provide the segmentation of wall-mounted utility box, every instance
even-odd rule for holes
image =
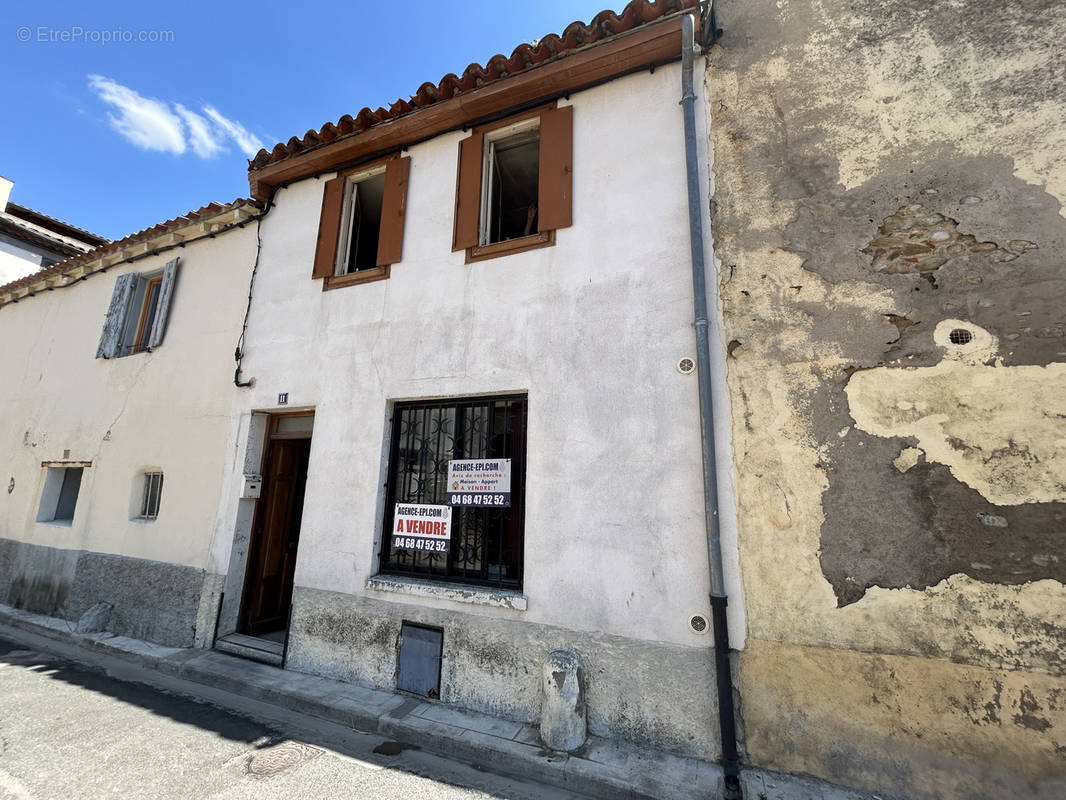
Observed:
[[[261,496],[262,480],[262,475],[244,475],[243,479],[241,495],[241,499],[257,499]]]
[[[443,634],[442,630],[413,624],[406,622],[402,622],[397,683],[398,689],[433,698],[439,698],[440,686]]]

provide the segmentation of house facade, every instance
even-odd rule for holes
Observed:
[[[242,201],[210,206],[97,249],[0,288],[0,371],[5,377],[0,432],[5,458],[4,491],[0,509],[0,603],[77,622],[87,612],[105,603],[99,624],[114,633],[174,646],[209,645],[215,620],[208,607],[201,608],[205,571],[219,503],[229,425],[234,346],[239,336],[255,249],[255,203]]]
[[[240,371],[251,385],[236,396],[231,434],[239,453],[223,484],[221,520],[210,557],[221,597],[218,647],[310,673],[440,698],[441,702],[525,722],[541,718],[543,663],[554,650],[574,650],[584,662],[589,731],[701,758],[716,758],[718,732],[710,635],[699,430],[684,138],[681,110],[681,22],[675,6],[637,3],[620,18],[610,14],[480,69],[421,89],[412,106],[349,117],[251,162],[252,190],[268,205]],[[425,683],[408,685],[406,648],[424,640],[430,652]],[[460,496],[484,468],[491,491]],[[742,605],[732,607],[736,642],[743,640]],[[697,87],[698,119],[707,120],[702,88]],[[739,592],[734,551],[726,572]]]
[[[908,798],[1062,796],[1064,678],[1063,291],[1066,108],[1061,83],[1066,18],[1058,4],[1035,2],[989,11],[987,4],[724,2],[635,2],[420,89],[386,109],[367,109],[260,153],[249,165],[251,200],[204,209],[0,289],[0,374],[11,376],[0,433],[13,473],[0,505],[0,602],[73,620],[106,602],[107,630],[167,644],[214,648],[297,671],[392,690],[532,724],[546,721],[545,666],[580,665],[578,702],[591,733],[710,762],[728,755],[719,712],[734,709],[743,764]],[[694,253],[706,258],[715,509],[705,503]],[[708,515],[719,525],[734,696],[717,698]],[[682,101],[695,108],[695,214],[691,214]],[[696,21],[695,87],[684,91],[682,16]]]

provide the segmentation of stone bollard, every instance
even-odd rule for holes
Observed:
[[[542,687],[542,705],[540,723],[540,740],[549,750],[571,752],[576,751],[585,744],[587,734],[585,688],[585,672],[579,656],[574,651],[558,650],[549,654],[543,666]]]

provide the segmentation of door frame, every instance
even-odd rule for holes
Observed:
[[[267,413],[267,422],[258,469],[258,473],[263,479],[262,493],[256,501],[251,525],[239,606],[236,623],[236,631],[248,634],[248,603],[250,586],[254,579],[255,556],[261,543],[261,527],[266,505],[260,501],[267,490],[266,481],[266,470],[273,442],[283,440],[313,440],[313,422],[311,432],[283,433],[278,431],[279,421],[286,418],[303,417],[315,418],[315,409],[301,409],[280,412],[272,411]],[[289,620],[286,618],[285,629],[287,638]],[[291,618],[291,597],[288,614]]]

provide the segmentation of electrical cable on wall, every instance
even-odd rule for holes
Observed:
[[[261,233],[261,221],[269,212],[273,205],[273,192],[261,214],[257,216],[256,225],[256,237],[257,241],[255,258],[250,278],[246,308],[241,331],[234,353],[236,364],[234,376],[234,385],[239,388],[251,388],[254,384],[254,377],[242,382],[240,376],[243,357],[243,351],[251,308],[253,287],[259,264],[262,244]]]

